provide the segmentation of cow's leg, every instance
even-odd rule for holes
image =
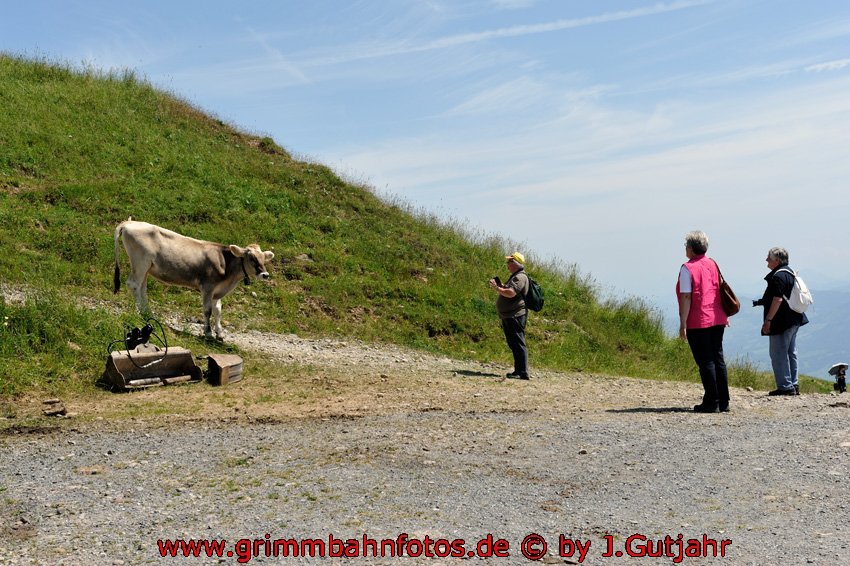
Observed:
[[[146,283],[147,279],[147,271],[138,270],[132,269],[131,273],[127,281],[127,286],[132,292],[135,298],[138,309],[143,314],[150,313],[147,296],[147,287]]]
[[[204,334],[206,338],[212,338],[213,336],[210,321],[213,311],[214,303],[211,292],[210,294],[204,293],[203,299],[204,321]]]
[[[215,319],[215,330],[216,338],[220,339],[222,338],[223,330],[221,323],[221,299],[215,301],[213,308],[213,312]]]

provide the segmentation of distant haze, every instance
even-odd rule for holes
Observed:
[[[797,338],[799,367],[802,374],[831,381],[835,378],[828,375],[827,370],[835,363],[850,362],[850,336],[847,331],[847,324],[850,319],[850,288],[843,291],[812,291],[816,303],[807,312],[810,323],[802,327]],[[749,360],[765,371],[772,371],[768,349],[768,338],[760,335],[763,307],[751,307],[751,299],[762,297],[760,293],[739,296],[742,301],[742,311],[730,319],[731,324],[724,336],[724,352],[728,362],[737,358]],[[672,334],[678,331],[678,318],[674,307],[667,306],[664,313],[666,329]]]

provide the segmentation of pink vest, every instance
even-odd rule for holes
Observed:
[[[684,264],[691,276],[692,280],[691,306],[685,326],[690,329],[696,329],[728,324],[728,318],[723,310],[719,290],[720,279],[718,269],[714,261],[708,258],[703,254],[694,257]],[[679,284],[677,280],[676,292],[679,297]]]

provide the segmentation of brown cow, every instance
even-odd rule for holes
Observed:
[[[126,284],[134,294],[138,308],[143,313],[149,313],[146,289],[147,276],[150,275],[163,283],[187,287],[201,291],[203,298],[205,336],[212,337],[211,315],[215,314],[215,335],[220,339],[223,331],[221,324],[221,299],[231,291],[242,280],[249,284],[251,276],[266,279],[270,276],[263,265],[274,258],[274,253],[269,251],[264,252],[254,243],[245,248],[234,245],[227,246],[215,243],[194,239],[148,223],[135,221],[131,218],[116,227],[114,236],[115,254],[114,293],[118,292],[120,285],[119,256],[119,238],[123,238],[124,247],[130,260],[131,272]]]

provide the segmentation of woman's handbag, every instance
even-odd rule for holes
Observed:
[[[739,312],[741,304],[734,292],[724,278],[719,267],[715,261],[720,279],[720,284],[719,289],[723,310],[727,316],[733,316]]]

